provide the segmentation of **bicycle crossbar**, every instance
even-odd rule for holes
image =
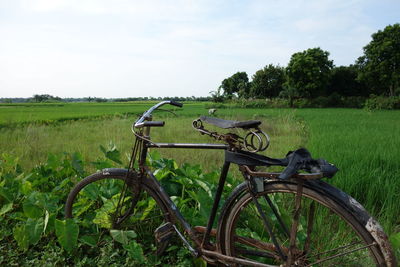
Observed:
[[[147,146],[149,148],[181,148],[190,149],[188,148],[197,149],[220,149],[224,150],[228,149],[229,146],[224,144],[210,144],[190,143],[148,143]]]

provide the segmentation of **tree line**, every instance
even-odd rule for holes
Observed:
[[[0,98],[0,103],[46,103],[69,102],[119,102],[142,101],[159,101],[166,100],[183,101],[181,102],[188,101],[210,101],[212,100],[211,96],[202,97],[197,97],[193,96],[185,97],[172,96],[162,97],[137,97],[115,98],[107,98],[93,97],[71,98],[62,98],[57,96],[53,96],[48,94],[36,94],[31,97],[27,98]]]
[[[329,59],[329,52],[317,47],[293,54],[287,66],[269,64],[255,73],[250,81],[246,72],[238,72],[223,80],[217,90],[210,92],[212,99],[216,102],[221,102],[226,99],[239,98],[286,98],[291,102],[297,98],[311,99],[315,97],[336,95],[346,97],[358,96],[363,97],[374,95],[393,97],[400,95],[400,23],[385,27],[372,35],[372,41],[363,48],[363,55],[357,59],[355,63],[348,66],[335,66],[333,61]]]

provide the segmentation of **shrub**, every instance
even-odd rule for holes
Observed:
[[[366,101],[364,105],[364,108],[368,110],[373,110],[390,109],[388,110],[395,109],[400,109],[400,97],[388,97],[372,95]]]
[[[341,99],[342,103],[342,107],[353,108],[362,108],[364,105],[367,98],[366,97],[358,96],[350,96],[348,97],[342,97]]]
[[[300,98],[293,100],[293,107],[298,108],[308,108],[313,107],[312,104],[311,100],[309,99],[303,98]]]
[[[21,265],[25,266],[31,263],[37,265],[54,265],[61,261],[65,265],[83,266],[124,265],[129,261],[131,266],[156,266],[155,259],[145,256],[141,248],[136,242],[136,234],[132,231],[111,230],[109,235],[96,232],[82,236],[79,235],[80,224],[74,219],[64,219],[64,209],[65,199],[75,183],[87,175],[84,167],[92,163],[99,169],[111,167],[120,162],[120,153],[111,143],[108,148],[100,147],[105,157],[93,162],[85,162],[79,153],[57,155],[49,154],[47,162],[41,164],[29,171],[22,169],[18,162],[18,158],[5,154],[0,154],[0,249],[3,253],[0,257],[0,266]],[[214,181],[219,179],[219,172],[203,173],[200,167],[187,164],[180,166],[173,160],[161,158],[156,150],[151,156],[149,160],[150,165],[154,168],[156,176],[171,195],[182,213],[195,225],[205,225],[212,205],[216,187]],[[166,259],[174,266],[188,266],[193,261],[187,250],[171,246]],[[227,179],[226,193],[240,182],[229,175]],[[97,224],[93,219],[81,218],[84,224]],[[148,198],[142,204],[151,206],[151,202]],[[99,227],[94,227],[92,231],[97,231]],[[92,238],[98,236],[98,240]],[[122,240],[121,236],[127,237]],[[89,200],[86,204],[90,206]]]

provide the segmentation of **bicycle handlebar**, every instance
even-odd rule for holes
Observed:
[[[151,107],[150,109],[143,113],[143,115],[137,120],[136,121],[133,126],[136,128],[139,128],[149,126],[161,127],[164,126],[164,122],[162,121],[144,121],[146,120],[150,118],[151,118],[151,113],[158,108],[166,104],[168,104],[179,107],[181,107],[184,105],[181,103],[169,100],[165,101],[163,101]]]
[[[137,124],[135,124],[135,127],[139,128],[144,127],[160,127],[164,126],[165,122],[163,121],[144,121],[144,122]]]
[[[172,101],[171,100],[169,104],[179,107],[182,107],[183,105],[183,104],[178,102]]]

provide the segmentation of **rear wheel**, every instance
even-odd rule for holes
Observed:
[[[226,212],[219,240],[222,252],[227,255],[255,261],[271,265],[284,266],[387,266],[379,246],[367,230],[348,209],[331,198],[306,186],[303,189],[297,229],[295,237],[295,246],[290,249],[290,243],[293,220],[296,204],[296,196],[297,184],[286,182],[264,183],[264,191],[256,195],[259,208],[245,186],[242,186],[241,192],[237,192]],[[262,212],[266,218],[266,223],[264,222]],[[270,225],[270,232],[265,225]]]
[[[137,202],[133,203],[135,192],[133,185],[127,186],[124,201],[120,203],[121,214],[125,213],[134,205],[133,213],[120,223],[116,223],[117,218],[116,214],[117,208],[121,193],[127,179],[136,179],[133,173],[126,179],[127,171],[114,172],[110,173],[106,172],[102,172],[96,173],[85,178],[76,185],[70,193],[67,200],[65,210],[66,218],[74,218],[78,222],[80,229],[79,236],[92,239],[101,242],[103,234],[108,234],[113,229],[135,231],[135,235],[130,231],[127,236],[134,239],[141,245],[145,255],[155,254],[160,256],[164,251],[169,242],[156,242],[153,230],[171,220],[166,208],[150,187],[144,181],[141,185],[142,189]]]

